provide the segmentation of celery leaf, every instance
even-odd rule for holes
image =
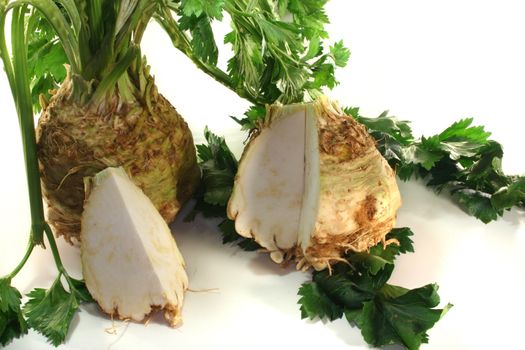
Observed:
[[[496,220],[507,210],[514,208],[525,208],[525,176],[511,176],[504,174],[501,165],[503,151],[500,144],[489,139],[490,133],[480,126],[472,126],[473,118],[466,118],[454,123],[439,134],[428,137],[414,138],[408,122],[401,121],[384,113],[377,118],[367,118],[360,116],[358,108],[346,108],[345,112],[366,126],[369,132],[376,140],[378,149],[396,171],[398,176],[405,181],[416,176],[427,180],[427,185],[439,192],[446,190],[451,194],[451,199],[465,212],[486,223]]]
[[[10,279],[0,279],[0,345],[5,346],[13,340],[27,333],[28,327],[23,315],[21,308],[21,295],[19,291],[10,285]]]
[[[55,346],[63,343],[68,333],[69,328],[74,315],[78,308],[80,303],[92,300],[82,281],[77,280],[73,280],[70,285],[70,292],[66,291],[63,286],[59,275],[49,290],[40,288],[36,288],[28,294],[29,300],[24,306],[23,310],[30,327],[42,334]]]
[[[445,313],[451,307],[450,303],[443,309],[436,308],[440,301],[437,291],[437,285],[431,284],[411,290],[402,287],[386,284],[394,269],[393,256],[414,250],[410,238],[411,233],[409,229],[403,228],[394,230],[390,237],[396,236],[399,242],[398,250],[390,252],[385,260],[390,261],[376,271],[366,260],[357,259],[353,263],[351,259],[353,253],[349,255],[352,266],[342,263],[336,264],[330,272],[326,270],[313,273],[312,281],[303,284],[299,291],[301,297],[299,301],[302,317],[312,319],[316,318],[334,320],[339,318],[344,314],[349,323],[358,327],[366,341],[373,346],[380,346],[392,344],[399,344],[411,349],[418,349],[421,344],[429,341],[427,332]],[[386,248],[380,244],[371,249],[370,255],[377,255],[379,250]]]

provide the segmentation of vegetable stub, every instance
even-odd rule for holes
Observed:
[[[374,140],[370,137],[363,126],[342,112],[336,104],[324,96],[312,103],[269,107],[267,115],[254,133],[242,156],[228,207],[228,217],[235,221],[235,229],[242,236],[253,239],[269,251],[271,258],[278,263],[292,259],[296,260],[298,269],[313,267],[317,270],[321,270],[336,262],[343,260],[347,251],[362,252],[381,242],[386,243],[385,237],[395,224],[396,212],[402,204],[394,173],[386,161],[376,149]]]

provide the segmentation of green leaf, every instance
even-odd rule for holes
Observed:
[[[180,21],[180,28],[183,30],[190,30],[191,36],[191,43],[194,55],[200,59],[205,63],[216,65],[218,58],[218,50],[213,34],[210,18],[206,16],[199,16],[201,17],[191,16],[189,17],[183,16]]]
[[[192,16],[199,17],[204,14],[206,16],[220,20],[222,19],[223,15],[222,13],[225,0],[215,0],[211,1],[207,0],[182,0],[181,3],[184,15],[188,16],[188,17]]]
[[[368,128],[371,133],[378,133],[390,135],[392,137],[401,144],[406,145],[413,141],[412,131],[408,121],[400,120],[392,116],[388,116],[388,111],[383,112],[378,118],[366,118],[359,115],[359,108],[353,107],[355,108],[346,108],[344,112],[353,117]]]
[[[333,59],[336,66],[341,67],[345,67],[347,64],[350,57],[350,50],[344,46],[342,39],[341,41],[337,42],[332,46],[330,46],[330,53]]]
[[[299,291],[302,317],[313,319],[317,317],[333,320],[339,318],[344,314],[349,323],[360,328],[364,339],[373,346],[380,346],[392,344],[401,344],[410,349],[418,349],[420,344],[428,341],[427,331],[442,317],[451,306],[450,304],[443,309],[436,309],[439,303],[439,297],[437,293],[437,285],[431,284],[411,290],[402,287],[386,284],[394,269],[393,258],[399,254],[413,251],[412,232],[407,228],[398,228],[389,233],[389,239],[396,239],[400,245],[390,245],[385,248],[380,244],[372,248],[370,254],[380,258],[387,248],[393,249],[386,254],[384,266],[372,274],[370,265],[358,259],[357,262],[351,260],[351,265],[340,263],[333,265],[331,271],[326,270],[313,273],[313,281],[302,285]],[[350,258],[356,254],[349,254]]]
[[[413,252],[414,250],[412,241],[410,238],[413,234],[411,230],[405,227],[406,228],[394,228],[385,238],[386,241],[392,242],[386,246],[380,243],[370,248],[368,252],[362,252],[349,254],[347,258],[351,262],[363,264],[368,267],[368,271],[373,275],[377,274],[382,269],[388,264],[393,264],[395,257],[402,253]]]
[[[250,35],[243,35],[236,30],[226,36],[227,42],[232,44],[234,55],[228,62],[228,71],[236,88],[245,90],[251,95],[255,96],[260,94],[262,76],[264,71],[263,50],[262,45]]]
[[[15,339],[27,333],[28,329],[27,324],[23,316],[21,309],[21,295],[19,291],[10,285],[10,279],[0,279],[0,345],[5,346]]]
[[[211,133],[206,127],[205,131],[206,145],[197,145],[197,150],[199,161],[203,175],[200,188],[196,196],[197,202],[194,209],[185,219],[185,221],[190,221],[194,219],[197,213],[202,213],[204,217],[219,217],[224,219],[219,225],[219,229],[222,234],[224,244],[236,244],[245,251],[251,251],[262,249],[254,240],[242,237],[235,230],[235,226],[234,221],[228,219],[226,213],[226,207],[233,187],[234,179],[238,166],[237,161],[223,138]]]
[[[473,143],[481,145],[486,143],[491,134],[489,132],[485,132],[484,127],[480,126],[471,127],[474,118],[466,118],[454,123],[449,127],[439,134],[439,140],[443,142],[444,141],[454,141],[467,140]]]
[[[501,180],[505,177],[501,165],[501,160],[503,156],[503,150],[501,145],[494,141],[489,141],[483,148],[479,150],[479,156],[469,169],[466,175],[466,181],[470,183],[474,183],[485,187],[485,183]],[[497,187],[508,184],[505,180],[504,183],[495,185]]]
[[[72,284],[73,287],[72,292],[67,292],[64,288],[58,276],[51,288],[47,290],[39,288],[34,289],[28,294],[29,300],[25,305],[23,310],[29,326],[46,337],[53,345],[57,346],[65,341],[73,317],[79,306],[79,302],[91,300],[87,292],[83,288],[80,281],[76,280]]]
[[[222,234],[222,240],[223,244],[231,244],[229,243],[237,244],[241,248],[246,251],[255,251],[261,249],[261,246],[254,241],[254,240],[243,237],[238,234],[235,229],[235,222],[229,219],[225,219],[219,224],[219,228]]]
[[[307,39],[311,39],[315,37],[326,38],[328,35],[323,26],[330,21],[324,10],[324,7],[328,0],[289,0],[288,5],[288,9],[291,14],[293,14],[294,22],[298,24],[302,29],[301,35]]]
[[[216,136],[206,128],[205,131],[205,137],[209,145],[198,145],[197,150],[202,172],[203,200],[207,203],[213,205],[226,206],[233,187],[234,177],[237,171],[237,161],[225,142],[224,138]]]
[[[245,118],[239,119],[235,117],[231,116],[231,118],[237,122],[241,126],[241,130],[247,131],[254,130],[259,128],[259,121],[263,119],[266,115],[266,107],[262,106],[251,106],[247,112],[245,112]]]
[[[31,15],[30,21],[35,26],[28,33],[28,66],[30,81],[33,108],[35,112],[40,111],[41,107],[39,101],[40,94],[48,100],[51,95],[49,91],[53,89],[57,89],[59,85],[66,77],[66,70],[65,66],[68,62],[67,56],[52,27],[42,14],[38,11],[34,11]]]
[[[470,215],[472,215],[481,220],[482,222],[486,223],[497,219],[498,215],[502,215],[492,206],[490,195],[486,193],[467,188],[454,191],[452,194],[452,198],[457,202],[462,209]]]
[[[70,288],[73,293],[78,300],[78,301],[82,303],[86,302],[87,303],[94,302],[94,300],[88,290],[83,280],[78,280],[70,277],[68,281],[69,281]]]
[[[298,302],[300,304],[301,318],[306,318],[313,319],[318,318],[322,319],[326,318],[332,321],[341,318],[343,313],[343,309],[337,305],[320,289],[316,283],[304,283],[300,288],[298,293],[301,297]]]
[[[323,54],[323,49],[321,46],[321,40],[319,37],[315,37],[311,39],[311,40],[308,47],[308,51],[306,53],[302,58],[303,61],[307,61],[319,56]]]
[[[395,297],[379,294],[372,300],[364,303],[363,309],[360,317],[361,329],[364,339],[370,344],[377,347],[392,344],[402,344],[409,349],[418,349],[422,343],[428,343],[428,334],[426,333],[448,310],[452,305],[448,305],[443,309],[434,309],[439,303],[439,297],[437,293],[437,287],[434,283],[423,287],[408,291],[400,296]]]
[[[359,113],[359,108],[344,108],[344,111],[366,126],[369,132],[376,140],[378,150],[396,171],[399,178],[406,181],[413,177],[421,177],[427,179],[427,185],[432,187],[439,193],[446,189],[451,193],[453,199],[467,214],[472,215],[486,223],[496,219],[503,214],[503,210],[515,207],[525,207],[525,200],[523,196],[523,177],[504,175],[501,165],[503,151],[500,144],[488,139],[491,134],[479,126],[472,126],[473,118],[468,118],[456,122],[437,135],[414,139],[409,124],[383,113],[377,118],[364,118]],[[373,257],[376,261],[376,269],[386,262],[380,257]]]
[[[215,164],[212,160],[201,163],[201,168],[203,172],[203,182],[205,182],[206,190],[204,194],[204,199],[208,204],[215,205],[225,206],[227,203],[231,194],[233,185],[233,173],[228,169],[217,169]]]
[[[312,88],[320,89],[321,87],[326,86],[331,89],[337,84],[334,74],[335,74],[335,70],[333,64],[323,64],[314,68],[313,75],[314,80],[311,85]]]
[[[381,288],[388,279],[393,270],[393,265],[384,268],[380,273],[373,275],[366,272],[357,272],[348,267],[339,265],[335,267],[333,272],[323,271],[314,273],[313,280],[319,287],[331,300],[342,308],[347,309],[357,309],[361,308],[364,302],[370,300],[374,297],[375,290]]]
[[[278,13],[280,17],[284,17],[286,14],[288,10],[289,0],[277,0],[277,5]]]
[[[401,228],[395,228],[390,231],[385,238],[386,240],[393,239],[397,240],[399,243],[399,245],[393,244],[391,249],[397,249],[396,255],[402,254],[410,252],[414,252],[414,248],[412,239],[410,238],[414,235],[411,229],[407,227]]]
[[[516,181],[507,186],[501,188],[491,196],[491,203],[494,208],[498,210],[509,209],[515,206],[525,206],[525,177],[519,177]]]
[[[296,45],[300,47],[296,39],[297,37],[298,31],[297,27],[290,23],[282,22],[283,21],[269,20],[261,16],[257,24],[260,28],[262,36],[268,40],[274,42],[274,44],[281,44]]]
[[[431,170],[437,162],[444,157],[443,153],[438,151],[430,150],[422,145],[428,145],[423,137],[422,144],[414,144],[403,149],[403,161],[407,163],[412,163],[418,165],[427,170]]]

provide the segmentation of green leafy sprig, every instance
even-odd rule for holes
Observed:
[[[391,244],[385,247],[381,243],[371,248],[369,253],[348,254],[347,258],[351,265],[339,263],[330,271],[314,272],[312,281],[302,285],[299,291],[302,317],[312,319],[318,318],[333,321],[344,316],[350,324],[358,327],[367,343],[377,347],[392,344],[400,344],[409,349],[418,349],[422,343],[428,343],[428,331],[453,306],[449,304],[442,309],[436,309],[440,302],[437,284],[431,284],[411,290],[386,283],[394,270],[394,258],[402,253],[414,251],[410,237],[412,233],[407,227],[391,230],[386,239],[396,239],[400,244]]]
[[[36,288],[26,295],[30,298],[23,308],[23,312],[27,319],[27,324],[38,332],[42,334],[56,347],[65,341],[72,320],[80,304],[84,302],[93,302],[92,298],[85,286],[84,282],[68,276],[66,277],[70,291],[66,291],[61,281],[61,275],[59,275],[49,289]]]
[[[490,133],[480,126],[472,126],[473,118],[464,119],[454,123],[439,134],[429,137],[414,138],[409,123],[390,116],[385,112],[376,118],[366,118],[360,115],[358,108],[348,108],[344,111],[366,126],[372,136],[376,139],[378,149],[396,171],[398,176],[405,181],[415,177],[423,178],[436,192],[449,191],[452,199],[468,214],[476,217],[485,223],[495,220],[513,207],[525,209],[525,176],[511,176],[504,174],[501,165],[503,150],[501,144],[489,139]]]
[[[323,87],[333,88],[337,83],[335,76],[335,68],[345,66],[350,56],[349,50],[340,42],[335,43],[325,52],[324,41],[329,37],[324,27],[329,21],[324,9],[327,0],[318,1],[308,0],[281,0],[277,2],[270,0],[224,0],[211,2],[199,0],[184,0],[182,1],[168,1],[157,13],[155,17],[170,36],[175,46],[194,61],[204,71],[246,99],[259,106],[278,101],[285,103],[298,102],[318,96]],[[231,31],[224,37],[224,42],[231,45],[233,54],[229,59],[226,71],[222,71],[217,65],[219,52],[211,23],[215,20],[222,20],[227,15],[230,21]],[[177,16],[179,20],[173,20],[172,13]]]

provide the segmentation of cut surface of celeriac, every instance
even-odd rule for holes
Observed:
[[[297,242],[297,229],[300,222],[300,210],[304,188],[304,180],[303,173],[305,152],[304,145],[305,130],[304,115],[304,106],[297,105],[273,114],[271,127],[261,132],[257,138],[257,143],[246,152],[243,159],[240,163],[238,173],[243,175],[235,182],[243,184],[235,187],[235,191],[229,203],[229,212],[235,212],[236,229],[239,234],[246,237],[253,237],[260,244],[269,250],[272,257],[276,262],[282,262],[286,251],[294,248]]]
[[[149,198],[130,179],[122,168],[107,168],[86,181],[86,192],[87,196],[81,223],[81,257],[83,273],[87,288],[104,312],[125,319],[129,318],[141,322],[152,310],[161,309],[170,325],[175,326],[181,322],[181,312],[184,293],[187,288],[188,282],[183,258],[168,226]]]
[[[266,117],[253,135],[242,156],[228,207],[228,216],[235,221],[235,228],[241,236],[252,238],[270,253],[271,258],[278,263],[294,258],[299,269],[311,267],[319,270],[343,259],[347,251],[364,251],[382,241],[395,224],[395,217],[401,201],[394,173],[386,161],[377,150],[374,141],[363,126],[342,112],[336,104],[323,97],[314,102],[284,106],[278,104],[269,107]]]

